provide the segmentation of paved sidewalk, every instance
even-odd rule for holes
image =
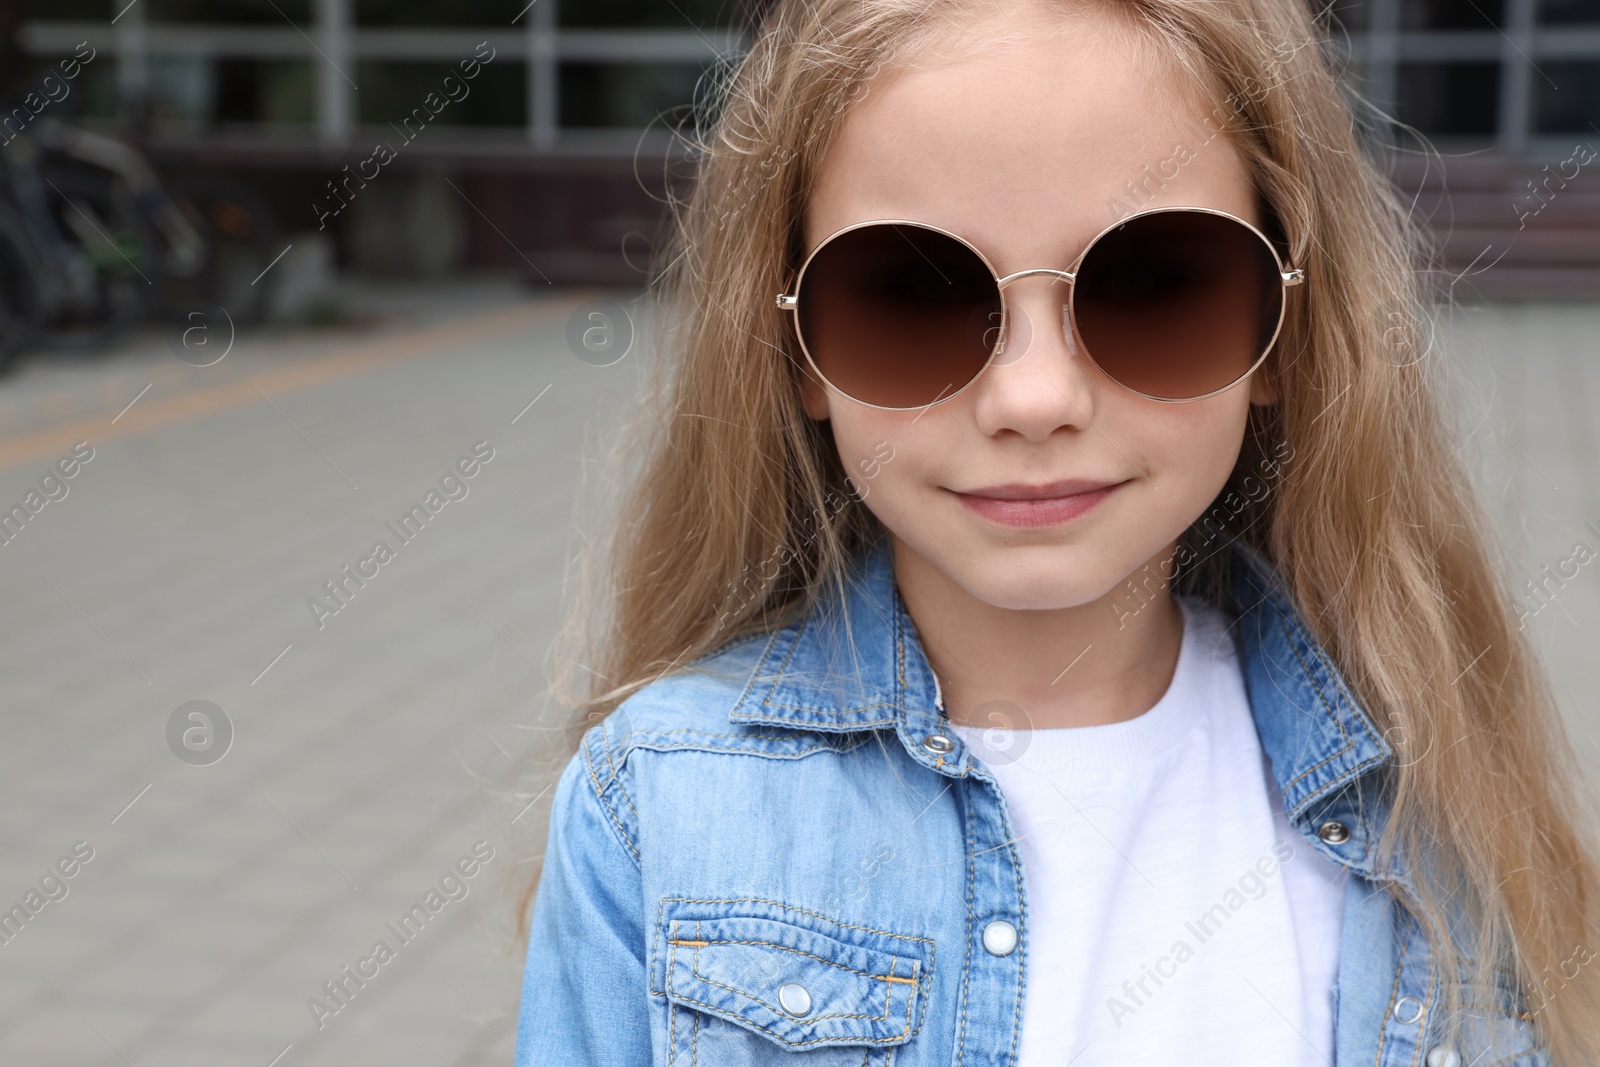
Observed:
[[[1554,593],[1536,597],[1524,592],[1525,623],[1550,668],[1574,746],[1596,784],[1600,780],[1600,557],[1585,565],[1573,557],[1600,556],[1600,304],[1511,304],[1456,310],[1445,323],[1439,338],[1459,425],[1468,438],[1461,452],[1471,463],[1486,506],[1506,548],[1508,571],[1519,591],[1536,578]],[[1574,552],[1580,541],[1589,553]]]
[[[0,387],[0,502],[17,501],[82,440],[94,454],[0,554],[6,744],[0,751],[0,905],[20,901],[81,840],[93,857],[45,888],[56,894],[0,951],[0,1063],[186,1065],[447,1065],[510,1063],[524,946],[512,936],[513,899],[529,835],[547,820],[549,795],[532,804],[503,790],[508,757],[534,743],[545,709],[545,652],[555,634],[580,456],[637,389],[637,353],[608,368],[584,364],[567,347],[567,321],[581,301],[614,294],[590,291],[539,296],[491,284],[449,295],[421,289],[370,328],[241,340],[222,362],[200,369],[176,361],[159,334],[101,362],[37,362]],[[193,699],[223,709],[236,735],[220,763],[187,766],[169,749],[168,718]],[[396,551],[321,627],[307,606],[381,540]],[[432,489],[446,503],[407,544],[388,530]],[[464,458],[473,475],[442,482]],[[416,902],[428,921],[401,922]],[[342,981],[346,1006],[326,991]],[[373,960],[380,939],[394,958]]]
[[[584,468],[638,393],[647,335],[615,366],[580,361],[566,339],[576,308],[601,296],[629,305],[633,293],[528,292],[478,282],[389,293],[385,314],[364,329],[242,338],[222,362],[198,368],[174,360],[166,334],[147,335],[106,360],[33,364],[0,386],[0,505],[19,500],[80,441],[94,454],[0,555],[0,706],[8,731],[0,756],[0,906],[44,884],[52,899],[0,950],[0,1063],[31,1065],[467,1065],[511,1062],[523,948],[510,929],[518,847],[547,817],[549,803],[499,792],[508,762],[550,725],[541,670],[563,608],[562,569],[576,550],[571,515]],[[1458,311],[1445,333],[1467,446],[1521,577],[1568,558],[1577,540],[1599,549],[1600,451],[1600,307],[1506,307]],[[1529,621],[1555,672],[1579,751],[1600,776],[1600,567],[1587,567]],[[182,761],[184,730],[204,761],[205,719],[170,720],[180,705],[200,699],[223,709],[235,733],[225,759],[203,766]],[[450,498],[419,534],[404,540],[390,530],[464,459],[472,474],[444,484]],[[323,590],[348,567],[370,576],[339,607]],[[363,564],[379,539],[395,556]],[[319,624],[306,602],[316,596],[329,605]]]

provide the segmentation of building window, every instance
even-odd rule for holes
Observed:
[[[1458,136],[1473,135],[1491,137],[1495,134],[1501,68],[1495,63],[1402,63],[1398,69],[1396,118],[1428,135]]]
[[[1539,21],[1546,25],[1600,24],[1600,0],[1543,0],[1539,7]]]
[[[564,63],[560,69],[561,126],[568,128],[642,128],[655,124],[672,130],[692,128],[697,91],[703,91],[702,80],[709,68],[704,64],[664,63]]]
[[[478,27],[499,29],[511,26],[513,21],[528,5],[527,0],[452,0],[448,3],[441,3],[437,0],[353,0],[355,22],[358,26],[389,27]]]
[[[1578,134],[1595,135],[1595,125],[1600,124],[1600,61],[1590,62],[1553,62],[1540,65],[1549,82],[1539,78],[1536,82],[1538,91],[1535,131],[1542,135]]]
[[[304,27],[315,19],[311,0],[225,0],[139,0],[148,6],[146,16],[151,23],[186,23],[283,26],[288,19]],[[97,5],[100,10],[92,17],[100,19],[108,18],[128,0],[122,0],[122,4],[103,2]]]
[[[741,26],[738,6],[731,0],[673,0],[672,4],[658,0],[571,0],[559,8],[558,23],[563,28],[597,28],[626,29],[637,28],[679,30],[737,29]]]
[[[181,67],[194,73],[184,84],[197,87],[197,99],[187,100],[157,77],[152,76],[153,121],[164,126],[185,124],[191,115],[209,125],[230,128],[257,126],[311,129],[314,122],[315,82],[311,64],[308,60],[231,58],[209,62],[186,57]],[[168,64],[156,63],[152,74]]]
[[[1505,0],[1403,0],[1400,9],[1402,30],[1463,30],[1500,29],[1504,24]]]
[[[1364,31],[1368,28],[1370,7],[1364,0],[1336,0],[1327,8],[1328,20],[1335,31],[1352,32]]]
[[[455,63],[382,60],[359,61],[353,75],[361,90],[357,96],[357,117],[360,124],[381,128],[404,123],[409,116],[424,124],[452,127],[518,127],[526,125],[526,63],[501,55],[487,65],[480,64],[476,78],[463,80]],[[418,108],[424,109],[423,116],[417,116]],[[462,58],[471,59],[470,50]]]

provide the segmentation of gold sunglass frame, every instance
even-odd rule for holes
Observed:
[[[1273,351],[1287,313],[1287,289],[1304,283],[1305,270],[1289,266],[1271,240],[1255,225],[1227,211],[1199,206],[1168,206],[1145,209],[1112,222],[1095,235],[1071,264],[1071,269],[1032,268],[1001,276],[981,250],[963,236],[930,223],[900,219],[873,219],[850,224],[831,233],[810,250],[786,292],[775,295],[775,306],[780,310],[798,313],[799,297],[807,270],[821,249],[845,233],[871,226],[890,225],[915,227],[939,233],[963,245],[981,261],[994,280],[1001,299],[1001,320],[997,342],[978,371],[961,387],[926,404],[898,407],[875,404],[856,397],[835,385],[820,371],[796,319],[792,322],[794,334],[813,373],[830,388],[860,404],[884,411],[921,411],[957,397],[979,379],[1003,349],[1010,321],[1009,303],[1005,299],[1005,288],[1016,280],[1033,275],[1051,275],[1074,286],[1067,302],[1070,339],[1101,378],[1130,394],[1160,403],[1192,403],[1219,395],[1249,378]],[[1227,218],[1251,231],[1269,251],[1276,266],[1283,289],[1273,334],[1250,367],[1227,385],[1195,397],[1174,398],[1154,396],[1135,389],[1115,379],[1100,366],[1077,330],[1075,275],[1101,239],[1138,218],[1173,212],[1201,213]]]

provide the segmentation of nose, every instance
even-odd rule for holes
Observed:
[[[1003,287],[1008,322],[1000,348],[979,384],[978,417],[986,434],[1009,428],[1031,438],[1043,439],[1060,426],[1088,427],[1094,416],[1101,384],[1073,336],[1069,319],[1071,283],[1057,272],[1041,271],[1013,277]]]

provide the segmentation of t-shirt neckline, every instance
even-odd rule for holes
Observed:
[[[1235,655],[1225,623],[1216,607],[1187,596],[1175,596],[1185,621],[1172,681],[1157,702],[1143,714],[1121,722],[1090,726],[1014,730],[951,722],[950,726],[972,745],[980,761],[987,750],[997,754],[1017,752],[1016,756],[984,761],[1054,767],[1073,762],[1086,766],[1117,767],[1130,764],[1145,765],[1167,753],[1209,718],[1215,701],[1211,696],[1219,659]]]

